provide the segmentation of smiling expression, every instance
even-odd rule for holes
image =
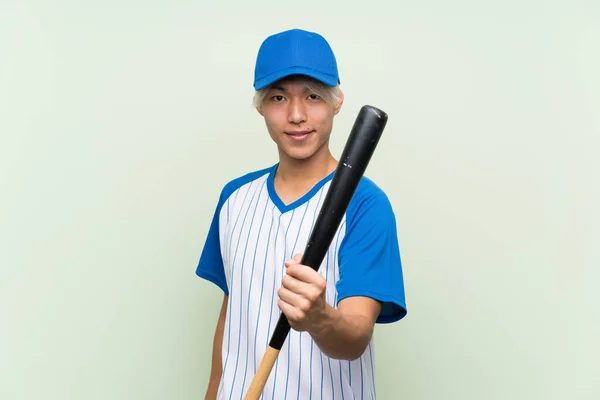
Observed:
[[[339,112],[343,99],[342,93],[337,104],[332,104],[309,89],[303,83],[294,77],[290,77],[273,84],[268,90],[261,105],[256,109],[265,119],[267,128],[272,139],[277,145],[281,157],[286,157],[297,160],[306,160],[323,151],[328,151],[328,144],[333,125],[333,118]]]

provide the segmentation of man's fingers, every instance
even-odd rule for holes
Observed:
[[[307,283],[318,287],[324,290],[325,281],[322,275],[318,272],[309,267],[297,264],[288,266],[286,274],[298,280],[298,281]]]
[[[300,295],[291,291],[284,287],[283,287],[278,290],[278,295],[281,300],[293,307],[299,309],[303,311],[307,311],[310,307],[310,303],[307,299]]]
[[[309,284],[303,282],[288,274],[286,274],[282,279],[282,286],[297,294],[301,294],[307,291]]]
[[[300,320],[304,315],[301,310],[280,299],[278,302],[278,306],[283,313],[287,317],[290,324],[293,328],[295,322]]]
[[[291,265],[298,264],[300,263],[302,259],[302,255],[298,254],[295,254],[292,259],[289,260],[284,263],[285,266],[288,267]]]
[[[299,295],[302,299],[302,301],[294,304],[304,306],[304,300],[308,300],[308,305],[322,295],[326,288],[326,283],[324,279],[317,280],[317,281],[308,283],[299,280],[290,275],[285,275],[282,281],[282,288],[286,289],[295,294]]]

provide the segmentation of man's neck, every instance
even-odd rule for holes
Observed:
[[[337,168],[337,162],[328,150],[322,154],[315,154],[312,158],[304,160],[296,160],[281,156],[279,165],[277,170],[276,177],[280,182],[285,184],[294,182],[299,185],[316,183],[327,176]]]
[[[305,194],[321,180],[334,171],[337,166],[337,162],[328,150],[320,154],[316,154],[308,160],[296,160],[285,157],[280,157],[280,162],[274,179],[275,189],[281,199],[285,204],[289,204],[296,200]]]

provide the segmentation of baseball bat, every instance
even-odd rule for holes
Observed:
[[[366,105],[361,108],[353,126],[332,179],[331,184],[304,251],[301,263],[318,271],[351,200],[373,154],[387,122],[387,114],[381,110],[372,106]],[[268,346],[246,395],[244,400],[259,400],[274,364],[290,330],[290,325],[285,315],[281,313]]]

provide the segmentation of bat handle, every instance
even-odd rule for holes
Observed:
[[[247,393],[243,400],[256,400],[260,399],[262,393],[266,382],[268,379],[280,351],[269,346],[266,351],[263,357]]]

